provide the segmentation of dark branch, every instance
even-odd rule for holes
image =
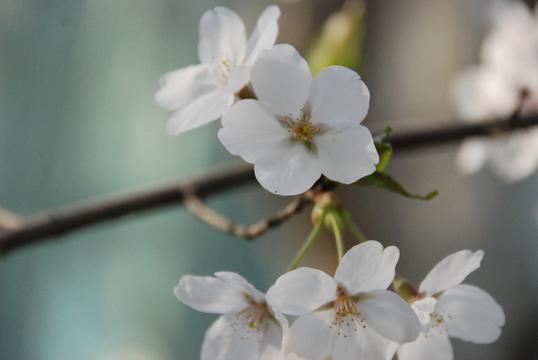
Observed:
[[[128,214],[133,214],[163,207],[182,204],[188,194],[195,194],[201,198],[207,197],[255,182],[251,166],[242,166],[223,170],[211,172],[193,179],[139,192],[107,198],[58,210],[48,211],[41,215],[37,215],[26,219],[21,227],[17,229],[7,230],[0,233],[0,252],[7,253],[26,246],[47,241],[53,236],[57,236],[99,223],[112,220]],[[431,146],[453,143],[472,136],[493,136],[501,133],[538,125],[538,115],[528,117],[499,120],[477,124],[460,124],[428,129],[424,130],[391,135],[389,139],[397,152]]]
[[[392,145],[396,153],[400,151],[419,149],[423,147],[428,147],[458,142],[468,137],[485,136],[493,136],[512,131],[538,125],[538,115],[521,118],[513,118],[506,120],[496,120],[474,124],[463,124],[449,125],[417,131],[403,132],[399,134],[390,135],[388,139]]]
[[[107,198],[51,211],[29,218],[20,229],[10,230],[0,233],[0,252],[4,254],[29,245],[46,241],[52,237],[57,236],[99,223],[109,221],[128,214],[132,214],[153,209],[180,204],[184,201],[187,194],[195,193],[202,197],[209,196],[249,184],[254,182],[253,172],[249,166],[240,166],[212,172],[189,180],[176,182],[171,184],[143,191],[114,196]]]

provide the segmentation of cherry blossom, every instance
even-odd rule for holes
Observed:
[[[174,290],[176,297],[185,304],[196,310],[208,313],[222,314],[211,326],[206,332],[201,352],[201,360],[283,360],[281,349],[283,334],[288,327],[286,318],[270,307],[265,300],[264,294],[257,290],[241,276],[232,272],[217,272],[214,277],[208,277],[187,275],[182,277]]]
[[[461,284],[469,274],[479,268],[483,255],[483,251],[472,252],[468,250],[462,250],[447,257],[435,266],[421,283],[418,295],[411,301],[411,305],[421,322],[422,328],[421,334],[415,342],[401,345],[398,351],[398,360],[453,360],[453,352],[449,337],[457,338],[462,340],[481,344],[494,342],[501,335],[501,328],[505,322],[505,316],[503,310],[489,294],[473,285]]]
[[[269,290],[266,297],[269,303],[284,314],[298,317],[292,325],[285,340],[284,351],[309,360],[349,360],[353,359],[386,360],[389,353],[389,339],[401,343],[415,340],[419,334],[420,324],[411,307],[395,293],[385,290],[391,283],[395,274],[395,266],[399,256],[399,250],[393,246],[385,248],[377,241],[368,241],[354,247],[346,253],[337,269],[334,278],[319,270],[311,268],[300,268],[282,275]]]
[[[504,4],[497,9],[493,29],[483,44],[481,54],[482,64],[466,71],[459,76],[455,84],[454,93],[458,111],[461,117],[468,122],[479,122],[492,118],[505,118],[510,116],[517,110],[522,90],[526,90],[529,94],[524,102],[521,114],[538,113],[538,16],[530,12],[524,3],[512,2],[508,4]],[[482,168],[484,164],[489,163],[495,173],[508,182],[521,180],[533,173],[538,165],[538,128],[531,128],[487,139],[473,138],[464,141],[457,158],[458,167],[465,173],[473,173]]]
[[[246,162],[254,164],[256,178],[265,189],[279,195],[293,195],[305,192],[323,175],[338,182],[349,184],[375,171],[375,165],[379,160],[370,131],[360,123],[365,117],[368,111],[370,95],[367,87],[356,72],[340,66],[332,66],[324,69],[313,79],[307,63],[292,45],[280,44],[262,53],[252,69],[252,84],[258,100],[242,100],[235,104],[222,118],[223,127],[218,134],[220,140],[232,154],[241,156]]]
[[[251,36],[247,41],[244,23],[234,11],[224,7],[217,7],[204,13],[200,20],[198,52],[200,64],[190,66],[173,71],[162,76],[160,80],[160,88],[155,97],[158,104],[164,108],[172,112],[167,124],[168,132],[175,135],[196,128],[219,118],[238,98],[238,93],[250,82],[250,68],[262,50],[269,49],[274,45],[278,32],[278,19],[281,11],[275,6],[268,6],[261,15]]]

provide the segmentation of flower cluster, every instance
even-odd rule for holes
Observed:
[[[419,290],[403,291],[394,292],[386,290],[394,280],[399,251],[395,246],[384,247],[377,241],[367,241],[350,249],[342,259],[333,277],[319,270],[305,267],[290,271],[280,277],[265,295],[257,290],[241,276],[228,272],[217,272],[214,277],[183,276],[173,292],[180,301],[199,311],[222,314],[207,331],[201,353],[201,360],[247,360],[260,359],[349,360],[353,359],[390,360],[397,353],[399,360],[452,360],[453,356],[449,336],[476,343],[491,343],[499,337],[504,321],[504,312],[491,296],[477,287],[461,284],[466,277],[480,266],[483,252],[460,251],[447,257],[434,267],[421,284]]]
[[[374,172],[379,159],[370,130],[360,124],[368,112],[370,95],[368,89],[357,73],[345,67],[333,66],[323,69],[314,79],[305,59],[291,45],[283,44],[273,46],[277,35],[278,7],[270,6],[262,14],[251,37],[247,42],[243,23],[233,11],[225,8],[216,8],[205,13],[200,20],[199,56],[201,64],[174,71],[162,77],[160,89],[156,95],[157,103],[173,112],[167,127],[172,134],[178,134],[222,117],[222,127],[217,136],[228,151],[254,165],[255,177],[265,189],[279,195],[295,195],[305,192],[323,175],[332,180],[346,184],[352,183]]]
[[[255,176],[265,189],[279,195],[294,195],[308,192],[314,203],[312,232],[286,272],[264,294],[239,275],[232,272],[218,272],[211,276],[183,276],[174,290],[176,297],[185,304],[199,311],[221,315],[207,330],[201,351],[201,360],[392,360],[396,355],[399,360],[451,360],[453,356],[449,336],[481,344],[492,342],[499,337],[504,321],[503,310],[492,297],[479,288],[462,284],[466,277],[480,266],[483,253],[464,250],[448,256],[433,268],[417,290],[395,273],[400,250],[365,238],[327,187],[313,185],[323,176],[338,183],[351,184],[375,172],[377,183],[389,181],[390,189],[408,197],[429,199],[409,193],[383,172],[393,150],[388,143],[380,143],[385,150],[379,150],[383,160],[376,169],[380,157],[370,131],[361,124],[369,109],[370,91],[356,72],[342,66],[329,66],[313,76],[306,60],[290,44],[275,44],[278,31],[279,8],[271,5],[262,13],[251,36],[247,39],[243,22],[232,10],[218,7],[205,13],[200,20],[199,64],[163,75],[156,99],[159,104],[172,111],[167,127],[170,133],[179,134],[220,118],[222,126],[217,137],[229,152],[254,165]],[[339,261],[334,277],[314,268],[296,267],[324,227],[333,230]],[[535,83],[523,83],[527,78],[511,73],[494,54],[490,72],[478,70],[514,83],[513,89],[538,87],[538,75]],[[348,228],[360,242],[346,253],[342,230]]]
[[[493,29],[482,46],[481,64],[466,71],[458,77],[453,90],[458,110],[463,119],[470,122],[479,122],[493,117],[506,118],[516,112],[522,114],[538,112],[538,15],[531,13],[525,4],[518,2],[510,2],[497,8]],[[509,182],[521,180],[533,173],[538,165],[538,128],[531,129],[487,139],[472,138],[464,141],[457,158],[460,169],[465,173],[477,172],[484,164],[489,163],[494,171],[503,179]]]

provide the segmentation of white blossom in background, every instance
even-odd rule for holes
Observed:
[[[468,275],[479,267],[483,256],[483,251],[472,252],[468,250],[462,250],[447,257],[435,266],[421,283],[418,298],[413,301],[411,305],[421,322],[422,328],[421,336],[414,342],[402,345],[398,350],[398,360],[453,360],[453,352],[449,337],[480,344],[491,343],[498,339],[501,333],[501,328],[505,322],[505,316],[503,310],[489,294],[479,288],[462,283]]]
[[[275,6],[268,6],[261,15],[251,36],[247,41],[244,24],[237,14],[228,8],[220,7],[208,11],[200,18],[198,53],[200,64],[189,66],[166,74],[160,78],[160,88],[155,97],[158,104],[164,108],[172,112],[167,124],[168,132],[175,135],[203,125],[219,118],[237,99],[237,93],[250,82],[250,68],[262,50],[269,49],[274,45],[278,32],[278,19],[281,11]]]
[[[284,314],[298,317],[290,328],[284,343],[284,351],[309,360],[350,360],[354,359],[387,360],[389,355],[389,339],[401,343],[413,341],[417,338],[420,328],[419,321],[410,306],[395,293],[385,290],[391,283],[395,274],[395,266],[399,256],[399,250],[393,246],[385,248],[377,241],[368,241],[354,247],[346,253],[338,267],[334,278],[319,270],[308,268],[300,268],[282,275],[268,291],[266,297],[269,303]]]
[[[266,303],[264,294],[259,291],[238,274],[230,272],[217,272],[214,277],[195,276],[187,275],[182,277],[174,290],[176,297],[183,303],[196,310],[208,313],[222,314],[211,326],[206,332],[201,352],[201,360],[283,360],[281,350],[283,335],[287,330],[287,319],[274,310]]]
[[[222,143],[232,154],[241,156],[246,162],[254,164],[256,178],[265,189],[279,195],[293,195],[305,192],[319,179],[322,174],[335,181],[348,184],[374,172],[379,159],[370,131],[360,124],[368,112],[370,95],[368,89],[357,73],[347,68],[336,66],[325,68],[313,80],[308,64],[292,45],[280,44],[262,53],[252,69],[252,85],[259,100],[242,100],[235,104],[222,118],[222,128],[217,135]]]
[[[464,72],[458,77],[454,87],[454,95],[459,115],[465,120],[472,123],[492,118],[505,118],[511,116],[519,106],[521,90],[527,90],[529,95],[523,106],[522,113],[538,113],[538,16],[530,11],[525,4],[514,1],[509,4],[503,4],[497,8],[493,29],[483,44],[481,54],[481,64]],[[538,165],[538,128],[531,128],[487,138],[473,138],[465,140],[457,156],[457,163],[462,172],[469,174],[478,171],[487,163],[491,166],[494,172],[507,182],[522,180],[533,173]]]

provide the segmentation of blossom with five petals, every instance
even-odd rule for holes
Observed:
[[[414,342],[402,345],[398,350],[398,360],[453,360],[453,352],[449,337],[480,344],[493,342],[500,336],[501,328],[505,322],[505,316],[503,310],[489,294],[477,287],[465,284],[461,284],[469,274],[479,267],[483,256],[483,251],[472,252],[468,250],[462,250],[447,257],[435,266],[421,283],[416,299],[411,299],[411,306],[421,321],[422,331],[418,339]]]
[[[241,156],[246,162],[254,164],[256,178],[265,189],[279,195],[293,195],[305,192],[319,179],[322,174],[335,181],[348,184],[374,172],[379,159],[370,131],[360,123],[368,112],[370,95],[368,89],[357,73],[345,67],[333,66],[323,69],[313,80],[308,64],[292,45],[280,44],[262,53],[252,68],[251,81],[258,100],[242,100],[235,104],[222,118],[223,127],[217,134],[222,143],[232,154]]]
[[[399,256],[399,250],[393,246],[385,248],[377,241],[368,241],[354,247],[345,254],[338,267],[334,278],[319,270],[308,268],[300,268],[282,275],[268,291],[266,297],[269,302],[282,313],[298,317],[291,327],[284,343],[284,351],[309,360],[323,360],[329,358],[333,360],[367,359],[372,360],[384,360],[388,359],[389,343],[387,339],[401,343],[413,341],[417,338],[420,328],[419,320],[409,305],[395,293],[385,290],[391,283],[395,274],[395,266]]]
[[[201,352],[201,360],[273,360],[282,359],[281,349],[283,334],[287,329],[288,325],[286,318],[274,310],[266,303],[264,294],[257,290],[241,276],[232,272],[217,272],[214,277],[195,276],[189,275],[183,276],[174,290],[176,297],[185,304],[196,310],[209,313],[223,314],[211,326],[206,333]]]
[[[278,19],[281,11],[275,6],[268,6],[261,15],[253,32],[247,42],[244,24],[237,14],[228,8],[220,7],[208,11],[200,18],[198,53],[201,64],[189,66],[163,75],[160,80],[160,88],[155,97],[158,104],[164,108],[173,112],[168,120],[167,127],[168,132],[175,135],[199,127],[220,117],[238,98],[237,93],[243,89],[250,81],[250,68],[262,50],[269,49],[274,45],[278,32]]]
[[[480,122],[493,117],[505,118],[511,116],[518,107],[522,90],[528,91],[528,95],[523,105],[522,114],[538,112],[538,16],[531,13],[524,3],[512,2],[497,9],[497,15],[492,31],[482,46],[481,58],[482,64],[463,72],[455,82],[454,93],[458,112],[464,120],[473,123]],[[483,167],[486,163],[490,164],[494,172],[504,180],[510,182],[521,180],[533,173],[538,165],[538,126],[491,138],[471,138],[464,141],[457,157],[458,167],[465,173],[474,173]]]

